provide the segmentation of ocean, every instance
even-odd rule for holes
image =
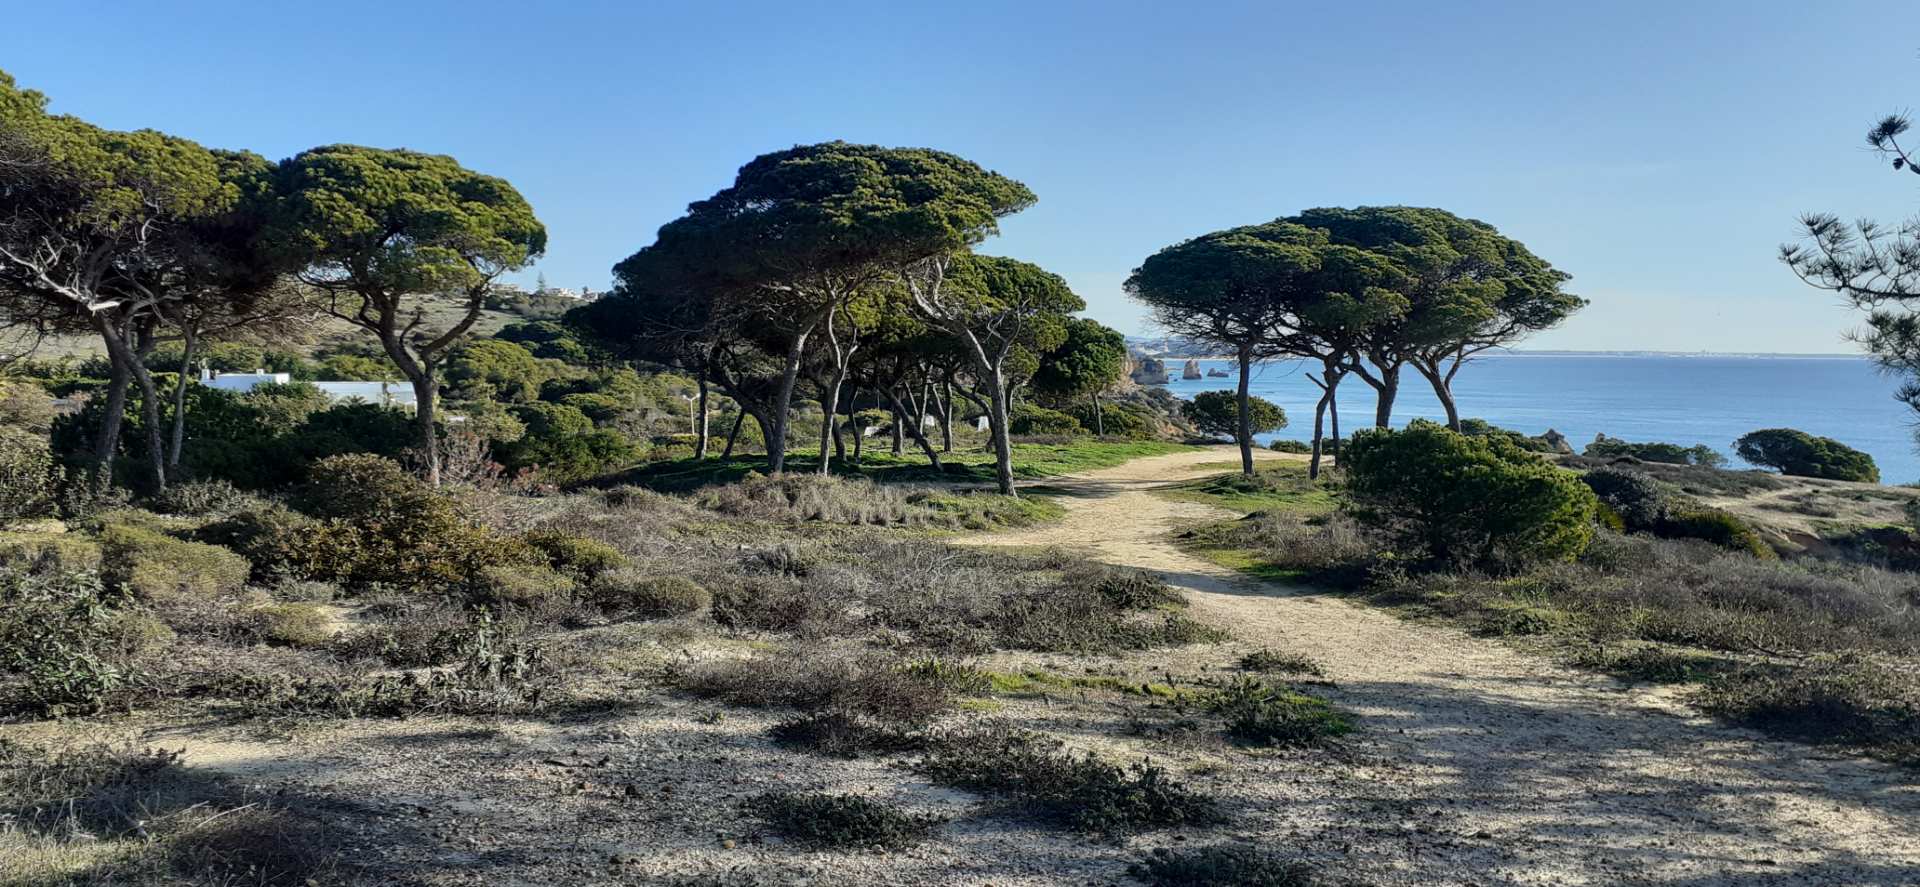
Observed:
[[[1741,435],[1760,428],[1788,427],[1839,440],[1873,456],[1886,484],[1920,482],[1920,455],[1916,455],[1912,413],[1892,397],[1899,381],[1880,374],[1864,356],[1774,356],[1506,352],[1482,357],[1461,370],[1453,386],[1462,417],[1477,417],[1499,426],[1536,435],[1555,428],[1579,451],[1598,434],[1634,441],[1659,441],[1712,447],[1740,466],[1731,444]],[[1303,373],[1317,371],[1318,363],[1276,362],[1255,366],[1250,391],[1285,408],[1291,424],[1284,430],[1258,437],[1262,444],[1277,438],[1311,440],[1312,410],[1320,391]],[[1396,428],[1415,418],[1442,420],[1445,416],[1426,381],[1409,368],[1403,377],[1393,419]],[[1371,387],[1352,376],[1339,387],[1342,434],[1372,425],[1375,400]],[[1180,380],[1181,360],[1167,361],[1174,378],[1167,389],[1184,399],[1202,391],[1234,388],[1235,377]],[[1231,360],[1201,360],[1201,369],[1234,370]]]

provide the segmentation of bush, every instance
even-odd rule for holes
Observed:
[[[1803,742],[1844,744],[1866,748],[1895,759],[1920,763],[1920,684],[1908,669],[1874,663],[1859,656],[1823,656],[1800,668],[1789,670],[1758,664],[1713,679],[1701,693],[1700,702],[1705,711],[1730,721]]]
[[[260,500],[243,492],[225,480],[215,479],[173,484],[152,499],[148,504],[152,510],[164,514],[187,516],[225,516],[260,504]]]
[[[1537,562],[1572,559],[1591,541],[1597,498],[1574,475],[1498,438],[1470,438],[1429,422],[1417,421],[1400,431],[1370,429],[1356,434],[1343,453],[1347,464],[1348,488],[1362,520],[1387,531],[1409,548],[1437,560],[1497,570],[1510,570]]]
[[[1666,538],[1696,539],[1768,559],[1777,557],[1774,551],[1751,526],[1733,514],[1715,509],[1691,509],[1672,513],[1658,526],[1658,534]]]
[[[1014,408],[1009,417],[1009,433],[1016,435],[1065,435],[1070,436],[1087,434],[1087,430],[1078,419],[1069,414],[1025,403]]]
[[[63,573],[100,570],[102,553],[98,542],[76,533],[0,533],[0,566],[20,568],[36,572],[52,572]]]
[[[242,590],[252,571],[251,564],[242,556],[219,546],[176,539],[153,530],[122,525],[109,525],[100,535],[104,578],[111,585],[150,601],[187,600],[205,600]]]
[[[0,527],[20,520],[51,515],[53,511],[57,476],[55,466],[46,437],[17,428],[0,427]]]
[[[903,731],[874,718],[844,711],[829,710],[812,713],[776,724],[769,731],[769,736],[776,745],[842,759],[856,759],[872,754],[888,754],[924,748],[924,740],[920,735]]]
[[[1203,434],[1237,439],[1239,431],[1239,413],[1236,393],[1229,391],[1210,391],[1196,394],[1182,409],[1183,415]],[[1285,428],[1288,424],[1284,409],[1264,399],[1249,395],[1249,409],[1252,434],[1261,434]]]
[[[1152,887],[1312,887],[1319,882],[1308,863],[1248,845],[1219,845],[1175,851],[1162,848],[1154,850],[1145,860],[1130,867],[1129,874]]]
[[[130,675],[106,655],[112,636],[112,615],[106,590],[92,573],[34,575],[14,569],[0,569],[0,671],[22,678],[21,702],[50,715],[99,711]]]
[[[1676,444],[1659,442],[1632,442],[1606,437],[1603,433],[1584,449],[1583,454],[1588,457],[1613,459],[1624,458],[1657,463],[1718,468],[1727,461],[1723,455],[1703,445],[1689,447]]]
[[[1652,531],[1658,528],[1667,515],[1670,507],[1670,497],[1657,481],[1645,473],[1622,468],[1600,468],[1585,473],[1580,479],[1595,493],[1599,501],[1620,517],[1627,529]]]
[[[1185,597],[1157,575],[1143,570],[1117,567],[1102,567],[1093,578],[1093,588],[1118,610],[1148,610],[1165,606],[1184,606]]]
[[[688,669],[676,677],[680,686],[689,692],[740,706],[786,707],[808,712],[837,711],[865,715],[892,723],[921,724],[949,708],[953,698],[949,690],[899,667],[899,663],[877,656],[858,657],[828,654],[803,657],[763,657],[708,663]]]
[[[1237,665],[1243,670],[1263,673],[1304,674],[1316,676],[1324,676],[1324,670],[1321,664],[1315,660],[1302,654],[1277,652],[1266,647],[1242,656]]]
[[[1275,452],[1294,454],[1311,454],[1312,446],[1310,442],[1285,439],[1277,439],[1269,443],[1268,448]]]
[[[1774,468],[1786,475],[1874,483],[1879,482],[1879,473],[1871,456],[1830,438],[1813,436],[1801,431],[1781,428],[1760,430],[1745,435],[1735,442],[1736,453],[1751,464]]]
[[[622,568],[601,573],[588,584],[589,601],[608,613],[631,614],[644,617],[668,617],[692,614],[709,608],[713,603],[712,594],[692,580],[680,575],[656,575],[629,568]]]
[[[1350,718],[1325,700],[1294,691],[1274,688],[1256,680],[1241,677],[1208,697],[1207,706],[1212,712],[1224,718],[1228,735],[1241,742],[1269,746],[1300,746],[1316,744],[1349,733],[1353,729]]]
[[[939,742],[919,768],[937,784],[1004,797],[1011,807],[1042,821],[1084,832],[1114,835],[1144,830],[1214,824],[1222,819],[1213,801],[1178,784],[1165,771],[1143,762],[1126,768],[1089,756],[1080,756],[1062,750],[1060,743],[1030,732],[999,729],[950,735]]]
[[[759,796],[750,803],[753,811],[783,837],[805,847],[840,849],[858,848],[899,849],[923,840],[945,822],[941,817],[901,812],[888,805],[857,795],[805,794],[777,792]]]
[[[257,607],[248,614],[252,633],[267,643],[298,648],[317,648],[331,643],[333,635],[324,611],[316,604],[306,602],[271,603]]]
[[[607,571],[626,566],[628,559],[617,549],[603,542],[553,530],[536,530],[522,535],[522,540],[546,558],[554,570],[564,573],[579,581],[590,582]]]
[[[493,606],[516,606],[537,609],[563,600],[571,594],[576,586],[573,580],[544,566],[504,565],[490,565],[479,568],[471,584],[471,598],[475,603]]]

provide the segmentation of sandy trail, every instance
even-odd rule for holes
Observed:
[[[1395,884],[1920,885],[1920,790],[1911,772],[1722,727],[1665,694],[1562,668],[1507,647],[1442,626],[1411,623],[1360,604],[1245,578],[1175,547],[1172,533],[1228,515],[1209,506],[1172,501],[1154,493],[1170,483],[1214,472],[1196,466],[1233,457],[1222,448],[1138,460],[1116,468],[1046,482],[1066,493],[1067,517],[1050,526],[972,537],[971,544],[1072,546],[1108,563],[1154,570],[1187,591],[1196,616],[1232,630],[1240,646],[1298,651],[1322,661],[1335,685],[1327,694],[1363,716],[1362,746],[1393,764],[1379,768],[1379,784],[1355,789],[1434,818],[1434,830],[1402,815],[1378,840],[1391,849],[1356,847],[1356,852],[1382,858]],[[1474,840],[1422,841],[1430,831]]]

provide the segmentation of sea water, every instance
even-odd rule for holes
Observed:
[[[1867,358],[1855,356],[1775,356],[1511,352],[1486,355],[1466,365],[1452,386],[1461,416],[1536,435],[1555,428],[1579,451],[1598,434],[1630,440],[1709,446],[1739,465],[1732,441],[1756,429],[1788,427],[1839,440],[1873,456],[1886,484],[1920,482],[1920,456],[1916,455],[1913,414],[1893,397],[1900,381],[1879,373]],[[1255,366],[1250,391],[1284,407],[1291,421],[1287,429],[1258,437],[1262,444],[1277,438],[1310,440],[1318,389],[1305,375],[1318,370],[1318,363],[1274,362]],[[1393,417],[1396,428],[1415,418],[1444,419],[1444,414],[1425,379],[1410,369],[1404,371]],[[1342,434],[1373,424],[1374,389],[1350,375],[1338,389]],[[1180,380],[1183,361],[1169,359],[1170,391],[1186,399],[1202,391],[1234,388],[1236,377]],[[1201,360],[1201,372],[1216,368],[1233,373],[1233,361]]]

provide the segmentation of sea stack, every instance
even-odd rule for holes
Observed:
[[[1198,361],[1194,359],[1189,359],[1184,362],[1182,377],[1183,380],[1197,380],[1203,378]]]

